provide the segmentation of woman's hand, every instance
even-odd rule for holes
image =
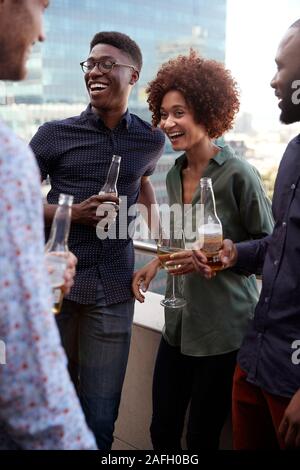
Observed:
[[[196,272],[198,273],[206,279],[208,280],[211,279],[216,276],[216,272],[211,269],[209,265],[207,265],[207,258],[203,252],[199,249],[194,249],[193,252],[193,260]]]
[[[210,279],[217,274],[207,265],[207,259],[204,253],[199,249],[194,249],[192,250],[186,250],[179,252],[174,253],[170,256],[170,260],[165,264],[168,266],[168,270],[169,274],[176,275],[182,275],[194,272],[198,273],[207,279]],[[174,266],[174,269],[171,267]]]
[[[165,263],[168,268],[168,273],[174,275],[184,275],[195,271],[195,268],[193,260],[193,254],[192,250],[183,250],[183,251],[172,253],[170,256],[170,260]]]
[[[134,273],[132,283],[132,290],[135,297],[140,303],[144,303],[145,297],[140,290],[146,292],[152,279],[154,278],[160,268],[160,262],[158,258],[156,258],[140,269]]]

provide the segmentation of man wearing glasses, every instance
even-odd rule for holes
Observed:
[[[122,156],[118,185],[118,190],[127,209],[138,201],[149,208],[155,201],[154,191],[149,179],[163,150],[164,138],[161,131],[152,129],[150,125],[128,111],[128,98],[133,87],[138,80],[142,64],[142,56],[138,45],[126,35],[116,32],[100,32],[92,39],[89,57],[81,64],[90,101],[86,110],[79,116],[44,124],[32,139],[31,146],[36,155],[43,180],[49,174],[52,186],[45,209],[46,225],[50,225],[56,208],[59,193],[74,194],[74,202],[69,246],[78,258],[78,272],[71,294],[64,300],[62,311],[57,320],[63,343],[68,356],[70,373],[79,395],[88,424],[95,434],[98,446],[102,450],[109,450],[113,440],[114,423],[117,417],[122,387],[125,374],[129,350],[134,304],[131,291],[131,282],[134,265],[134,253],[132,241],[129,235],[123,240],[119,235],[117,222],[116,239],[99,240],[96,234],[96,226],[100,219],[95,213],[100,203],[109,200],[118,202],[118,198],[98,195],[106,176],[113,154]],[[133,218],[127,217],[127,227]]]

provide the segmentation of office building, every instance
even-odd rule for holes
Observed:
[[[100,31],[120,31],[132,37],[140,46],[144,57],[144,63],[140,79],[133,89],[130,100],[130,110],[146,120],[151,120],[146,101],[145,90],[148,82],[154,77],[159,65],[175,55],[188,53],[191,47],[199,51],[203,56],[224,62],[225,58],[226,14],[227,0],[172,0],[82,0],[51,0],[50,5],[45,14],[45,29],[47,40],[42,44],[35,44],[28,66],[29,71],[27,80],[19,83],[2,83],[0,89],[0,115],[20,135],[28,141],[41,124],[47,120],[60,119],[80,113],[88,101],[83,75],[79,63],[87,58],[89,51],[89,43],[94,34]],[[151,178],[155,187],[159,204],[167,202],[165,177],[175,158],[169,143],[166,147],[166,153],[159,162],[156,172]],[[164,286],[161,272],[154,284],[156,291],[163,292]],[[144,264],[143,255],[137,255],[137,266]]]

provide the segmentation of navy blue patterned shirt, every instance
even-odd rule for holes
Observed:
[[[281,162],[275,186],[272,209],[276,225],[272,234],[264,239],[238,244],[238,267],[242,268],[254,273],[262,272],[262,289],[259,301],[256,308],[255,315],[240,351],[238,361],[242,369],[248,373],[248,381],[252,382],[268,392],[279,396],[290,397],[300,388],[300,135],[289,143]]]
[[[47,197],[49,204],[57,204],[59,193],[74,194],[74,203],[79,203],[93,195],[98,194],[105,181],[113,154],[122,156],[118,184],[118,193],[128,208],[135,204],[139,196],[141,177],[153,174],[157,161],[163,152],[165,137],[161,130],[153,128],[146,122],[127,111],[117,126],[112,130],[108,129],[100,118],[94,113],[89,105],[85,111],[78,116],[59,121],[48,122],[40,127],[30,144],[36,156],[43,180],[49,175],[51,180],[51,189]],[[131,283],[134,266],[134,253],[132,239],[128,236],[122,239],[119,235],[119,224],[117,219],[117,239],[100,240],[97,236],[95,227],[72,223],[69,240],[69,248],[78,258],[77,274],[74,285],[68,298],[82,304],[91,304],[95,302],[97,281],[99,277],[103,286],[107,305],[123,302],[132,297]],[[132,215],[127,221],[125,231],[134,218]]]

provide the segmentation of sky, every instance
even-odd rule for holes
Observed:
[[[241,111],[250,112],[253,116],[254,126],[261,129],[271,130],[274,126],[278,126],[279,110],[273,90],[270,86],[270,82],[275,73],[276,69],[274,60],[279,42],[290,25],[300,17],[300,0],[228,0],[226,57],[226,65],[232,72],[241,87]]]

